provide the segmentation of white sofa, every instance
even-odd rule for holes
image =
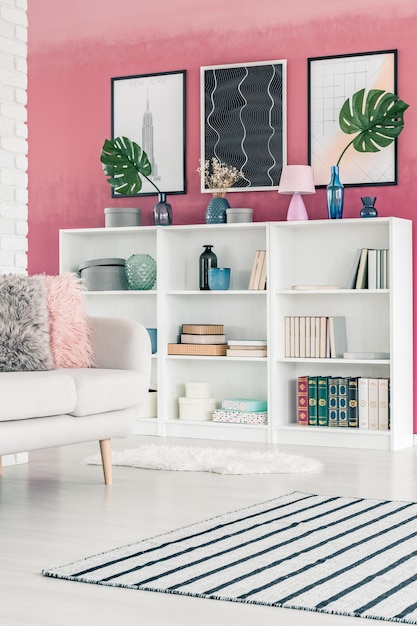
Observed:
[[[99,440],[102,459],[105,484],[112,484],[111,439],[127,436],[133,429],[136,418],[147,395],[150,381],[151,357],[150,339],[147,330],[142,324],[130,320],[95,317],[90,317],[91,339],[96,367],[81,369],[57,369],[48,371],[0,372],[0,473],[1,469],[1,456],[21,452],[95,440]]]

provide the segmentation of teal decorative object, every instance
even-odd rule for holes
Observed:
[[[360,212],[360,217],[364,218],[377,217],[377,209],[376,211],[374,204],[375,206],[376,197],[361,197],[361,200],[363,204],[363,206]]]
[[[205,216],[205,220],[207,224],[213,224],[226,223],[226,210],[231,207],[228,201],[225,197],[213,197],[210,201],[207,207]]]
[[[230,283],[230,268],[226,268],[210,267],[208,270],[208,284],[210,290],[225,290],[229,289]]]
[[[126,259],[125,269],[128,286],[129,289],[136,290],[149,290],[153,288],[156,282],[157,274],[157,268],[156,261],[148,254],[135,254]]]
[[[343,217],[344,193],[344,187],[339,178],[339,166],[331,166],[331,178],[329,183],[326,188],[327,197],[328,213],[329,219],[339,219]]]

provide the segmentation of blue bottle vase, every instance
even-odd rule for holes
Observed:
[[[329,219],[339,219],[343,217],[344,193],[344,187],[339,178],[339,166],[331,166],[331,178],[329,183],[326,188],[327,195],[328,215]]]
[[[361,200],[363,204],[363,206],[360,212],[360,217],[364,218],[377,217],[378,214],[376,209],[375,208],[374,204],[375,206],[376,197],[361,197]]]
[[[213,197],[210,201],[207,207],[205,216],[205,220],[207,224],[213,224],[226,223],[226,210],[231,207],[227,199],[223,197]]]

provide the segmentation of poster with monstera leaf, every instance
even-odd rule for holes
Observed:
[[[312,167],[316,188],[328,185],[331,165],[337,165],[343,152],[343,158],[340,163],[340,176],[345,186],[388,185],[397,184],[397,138],[385,142],[385,130],[388,140],[390,132],[389,121],[384,120],[380,129],[370,129],[367,133],[374,146],[374,151],[361,151],[353,144],[352,139],[339,117],[346,101],[363,90],[363,98],[356,98],[356,105],[363,107],[358,113],[371,119],[378,102],[367,96],[378,91],[396,94],[397,86],[397,50],[386,50],[374,52],[312,58],[308,58],[308,155],[309,163]]]

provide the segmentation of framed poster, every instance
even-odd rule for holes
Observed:
[[[344,133],[339,126],[339,113],[345,101],[359,90],[381,89],[396,94],[397,86],[397,50],[387,50],[383,51],[322,57],[308,59],[308,161],[312,168],[316,187],[324,187],[329,183],[331,165],[336,165],[341,153],[354,137]],[[340,163],[341,180],[345,186],[388,185],[397,184],[397,140],[377,153],[360,153],[351,146],[346,151]]]
[[[111,78],[111,100],[112,138],[124,136],[136,142],[147,154],[152,166],[152,178],[159,189],[169,194],[182,194],[186,192],[185,162],[186,128],[186,70],[179,71]],[[145,179],[141,192],[134,196],[155,195],[157,190]],[[112,197],[121,197],[116,193],[112,189]]]
[[[214,157],[241,172],[242,176],[229,191],[249,191],[278,189],[282,166],[286,164],[286,60],[201,67],[201,162],[210,161]],[[203,174],[201,180],[201,192],[210,192],[205,184]]]

